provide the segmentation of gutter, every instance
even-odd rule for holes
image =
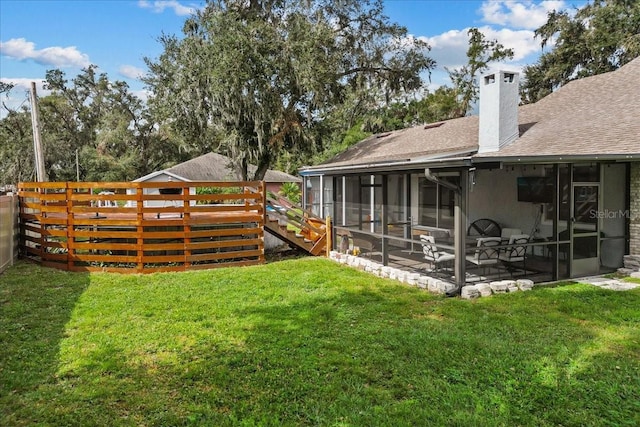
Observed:
[[[386,161],[374,162],[358,165],[348,165],[321,167],[301,168],[298,173],[302,176],[308,176],[328,174],[339,174],[340,172],[355,173],[367,172],[368,173],[381,172],[398,171],[418,169],[424,169],[425,165],[436,164],[442,166],[446,163],[446,167],[469,167],[472,158],[469,150],[446,153],[429,157],[424,157],[413,159],[408,159],[393,161]],[[459,157],[444,157],[446,156],[457,156]],[[460,156],[465,154],[467,156]]]
[[[306,176],[329,174],[351,173],[355,174],[364,172],[368,173],[411,170],[429,168],[467,168],[488,163],[521,164],[545,164],[593,161],[613,161],[617,162],[640,161],[640,154],[606,154],[604,155],[556,155],[534,156],[494,156],[476,157],[471,155],[455,157],[407,159],[398,161],[388,161],[376,162],[359,165],[345,165],[330,167],[299,170],[299,175]]]
[[[604,154],[602,155],[545,155],[541,156],[537,155],[531,156],[479,156],[471,158],[474,164],[479,164],[487,162],[499,162],[512,164],[526,164],[557,163],[561,163],[587,161],[610,161],[625,162],[629,161],[640,160],[640,154]]]

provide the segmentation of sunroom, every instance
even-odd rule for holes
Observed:
[[[459,285],[500,278],[525,278],[541,282],[612,272],[622,266],[623,256],[629,253],[630,241],[639,239],[632,230],[640,195],[633,184],[640,168],[640,136],[638,93],[632,82],[640,78],[640,62],[636,60],[617,71],[571,83],[535,104],[517,107],[518,74],[502,71],[483,76],[480,89],[480,115],[375,135],[357,144],[325,164],[302,169],[305,207],[324,217],[331,216],[334,224],[334,249],[370,258],[383,264],[436,275]],[[609,95],[593,102],[603,90]],[[635,98],[627,95],[636,90]]]

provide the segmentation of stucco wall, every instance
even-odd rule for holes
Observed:
[[[630,254],[635,255],[640,255],[640,162],[631,163],[630,182]]]
[[[471,185],[469,196],[468,217],[469,223],[481,218],[488,218],[494,220],[503,228],[518,228],[525,234],[530,234],[534,228],[536,219],[539,214],[541,204],[517,201],[517,178],[521,176],[543,176],[542,168],[538,165],[534,171],[532,166],[523,167],[517,166],[513,171],[511,167],[495,170],[479,170],[475,172],[475,185]],[[551,224],[540,223],[537,235],[542,236],[550,236],[552,232]]]

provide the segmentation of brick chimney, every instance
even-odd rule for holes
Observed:
[[[518,119],[519,85],[519,73],[507,71],[497,71],[482,76],[480,80],[479,111],[479,153],[496,152],[502,147],[516,140],[519,136]]]

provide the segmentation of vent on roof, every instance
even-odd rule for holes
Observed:
[[[425,130],[439,127],[445,124],[443,123],[445,122],[439,122],[441,123],[428,124],[424,126],[424,128]]]

